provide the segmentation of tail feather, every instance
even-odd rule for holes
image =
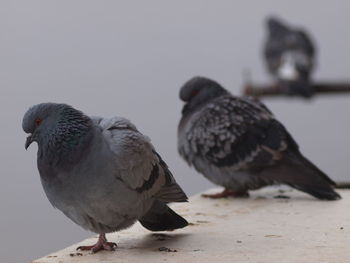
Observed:
[[[334,191],[335,182],[308,160],[299,152],[290,152],[285,155],[285,157],[272,167],[266,169],[262,172],[261,176],[268,180],[271,180],[277,183],[286,184],[301,191],[305,192],[319,199],[328,200],[336,200],[342,198],[338,193]]]
[[[146,228],[152,231],[171,231],[177,229],[182,228],[188,225],[188,223],[186,220],[176,213],[169,207],[164,203],[158,200],[156,200],[149,211],[139,220],[142,225]]]
[[[323,188],[319,187],[311,187],[308,185],[294,185],[290,184],[290,186],[299,190],[307,193],[319,199],[324,200],[336,200],[341,199],[341,196],[331,188],[327,187]]]
[[[165,186],[157,192],[154,196],[156,199],[166,203],[173,202],[187,202],[188,200],[187,196],[186,195],[179,185],[176,183],[172,183],[171,185]]]
[[[332,186],[336,186],[336,183],[322,171],[315,165],[300,153],[298,153],[296,158],[301,162],[307,167],[312,170],[317,174],[326,182],[330,185]]]

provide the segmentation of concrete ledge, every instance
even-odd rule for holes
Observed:
[[[94,244],[95,238],[85,240],[77,244],[34,261],[34,263],[42,263],[81,262],[87,263],[122,262],[144,263],[167,262],[198,262],[202,263],[225,262],[283,263],[308,262],[327,263],[334,262],[341,263],[350,262],[350,190],[338,190],[344,199],[337,201],[319,201],[315,199],[297,191],[287,190],[282,193],[277,188],[270,188],[253,192],[249,199],[233,199],[211,200],[202,198],[198,195],[191,197],[190,203],[180,204],[173,204],[173,208],[192,224],[188,227],[172,232],[153,233],[146,230],[138,223],[129,229],[120,232],[107,235],[109,241],[116,242],[119,246],[114,253],[105,251],[94,254],[86,252],[78,252],[74,249],[80,245]],[[273,197],[279,195],[278,199]]]

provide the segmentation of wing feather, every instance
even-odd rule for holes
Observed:
[[[228,95],[217,99],[202,108],[199,114],[193,116],[181,130],[179,134],[179,151],[188,163],[192,164],[199,163],[194,158],[200,158],[200,164],[206,163],[222,168],[227,167],[236,171],[273,162],[274,159],[279,158],[278,153],[286,149],[285,134],[285,129],[274,117],[270,111],[261,103],[249,98],[238,98]]]
[[[120,117],[116,117],[108,119],[97,118],[92,118],[100,127],[109,146],[115,157],[116,176],[126,184],[130,188],[143,195],[156,198],[167,202],[188,200],[182,189],[177,184],[173,176],[165,163],[160,156],[155,150],[149,138],[139,132],[135,126],[129,120]]]

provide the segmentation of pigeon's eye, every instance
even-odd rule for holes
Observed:
[[[193,90],[191,94],[191,96],[192,98],[198,94],[199,92],[199,90]]]
[[[43,119],[38,118],[35,120],[35,124],[38,126],[41,124],[42,120]]]

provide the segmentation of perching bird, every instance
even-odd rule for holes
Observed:
[[[303,30],[290,28],[275,17],[270,17],[267,21],[268,36],[265,44],[264,51],[265,60],[268,70],[272,75],[276,81],[286,94],[291,95],[298,95],[309,99],[313,94],[314,90],[310,82],[311,74],[314,68],[316,50],[308,34]]]
[[[104,234],[127,228],[138,220],[146,228],[152,231],[161,231],[178,229],[188,225],[187,221],[168,207],[167,202],[187,202],[187,196],[176,182],[168,167],[153,147],[148,137],[141,134],[131,122],[126,119],[119,117],[110,118],[90,117],[66,104],[43,103],[34,106],[28,110],[24,116],[22,126],[25,133],[30,133],[25,144],[26,150],[34,140],[38,143],[37,163],[43,187],[48,198],[52,205],[60,210],[73,221],[84,228],[99,234],[98,242],[92,246],[83,246],[78,249],[96,252],[102,249],[113,250],[116,244],[107,241]]]
[[[334,200],[339,199],[340,195],[333,190],[334,182],[324,173],[302,155],[297,144],[285,128],[262,103],[252,98],[240,98],[232,95],[215,81],[201,77],[195,77],[184,84],[180,91],[180,99],[185,102],[182,112],[182,117],[178,127],[178,149],[180,154],[188,164],[204,175],[209,180],[225,189],[222,193],[205,196],[215,198],[230,196],[248,196],[248,191],[275,184],[285,184],[309,194],[319,199]]]

